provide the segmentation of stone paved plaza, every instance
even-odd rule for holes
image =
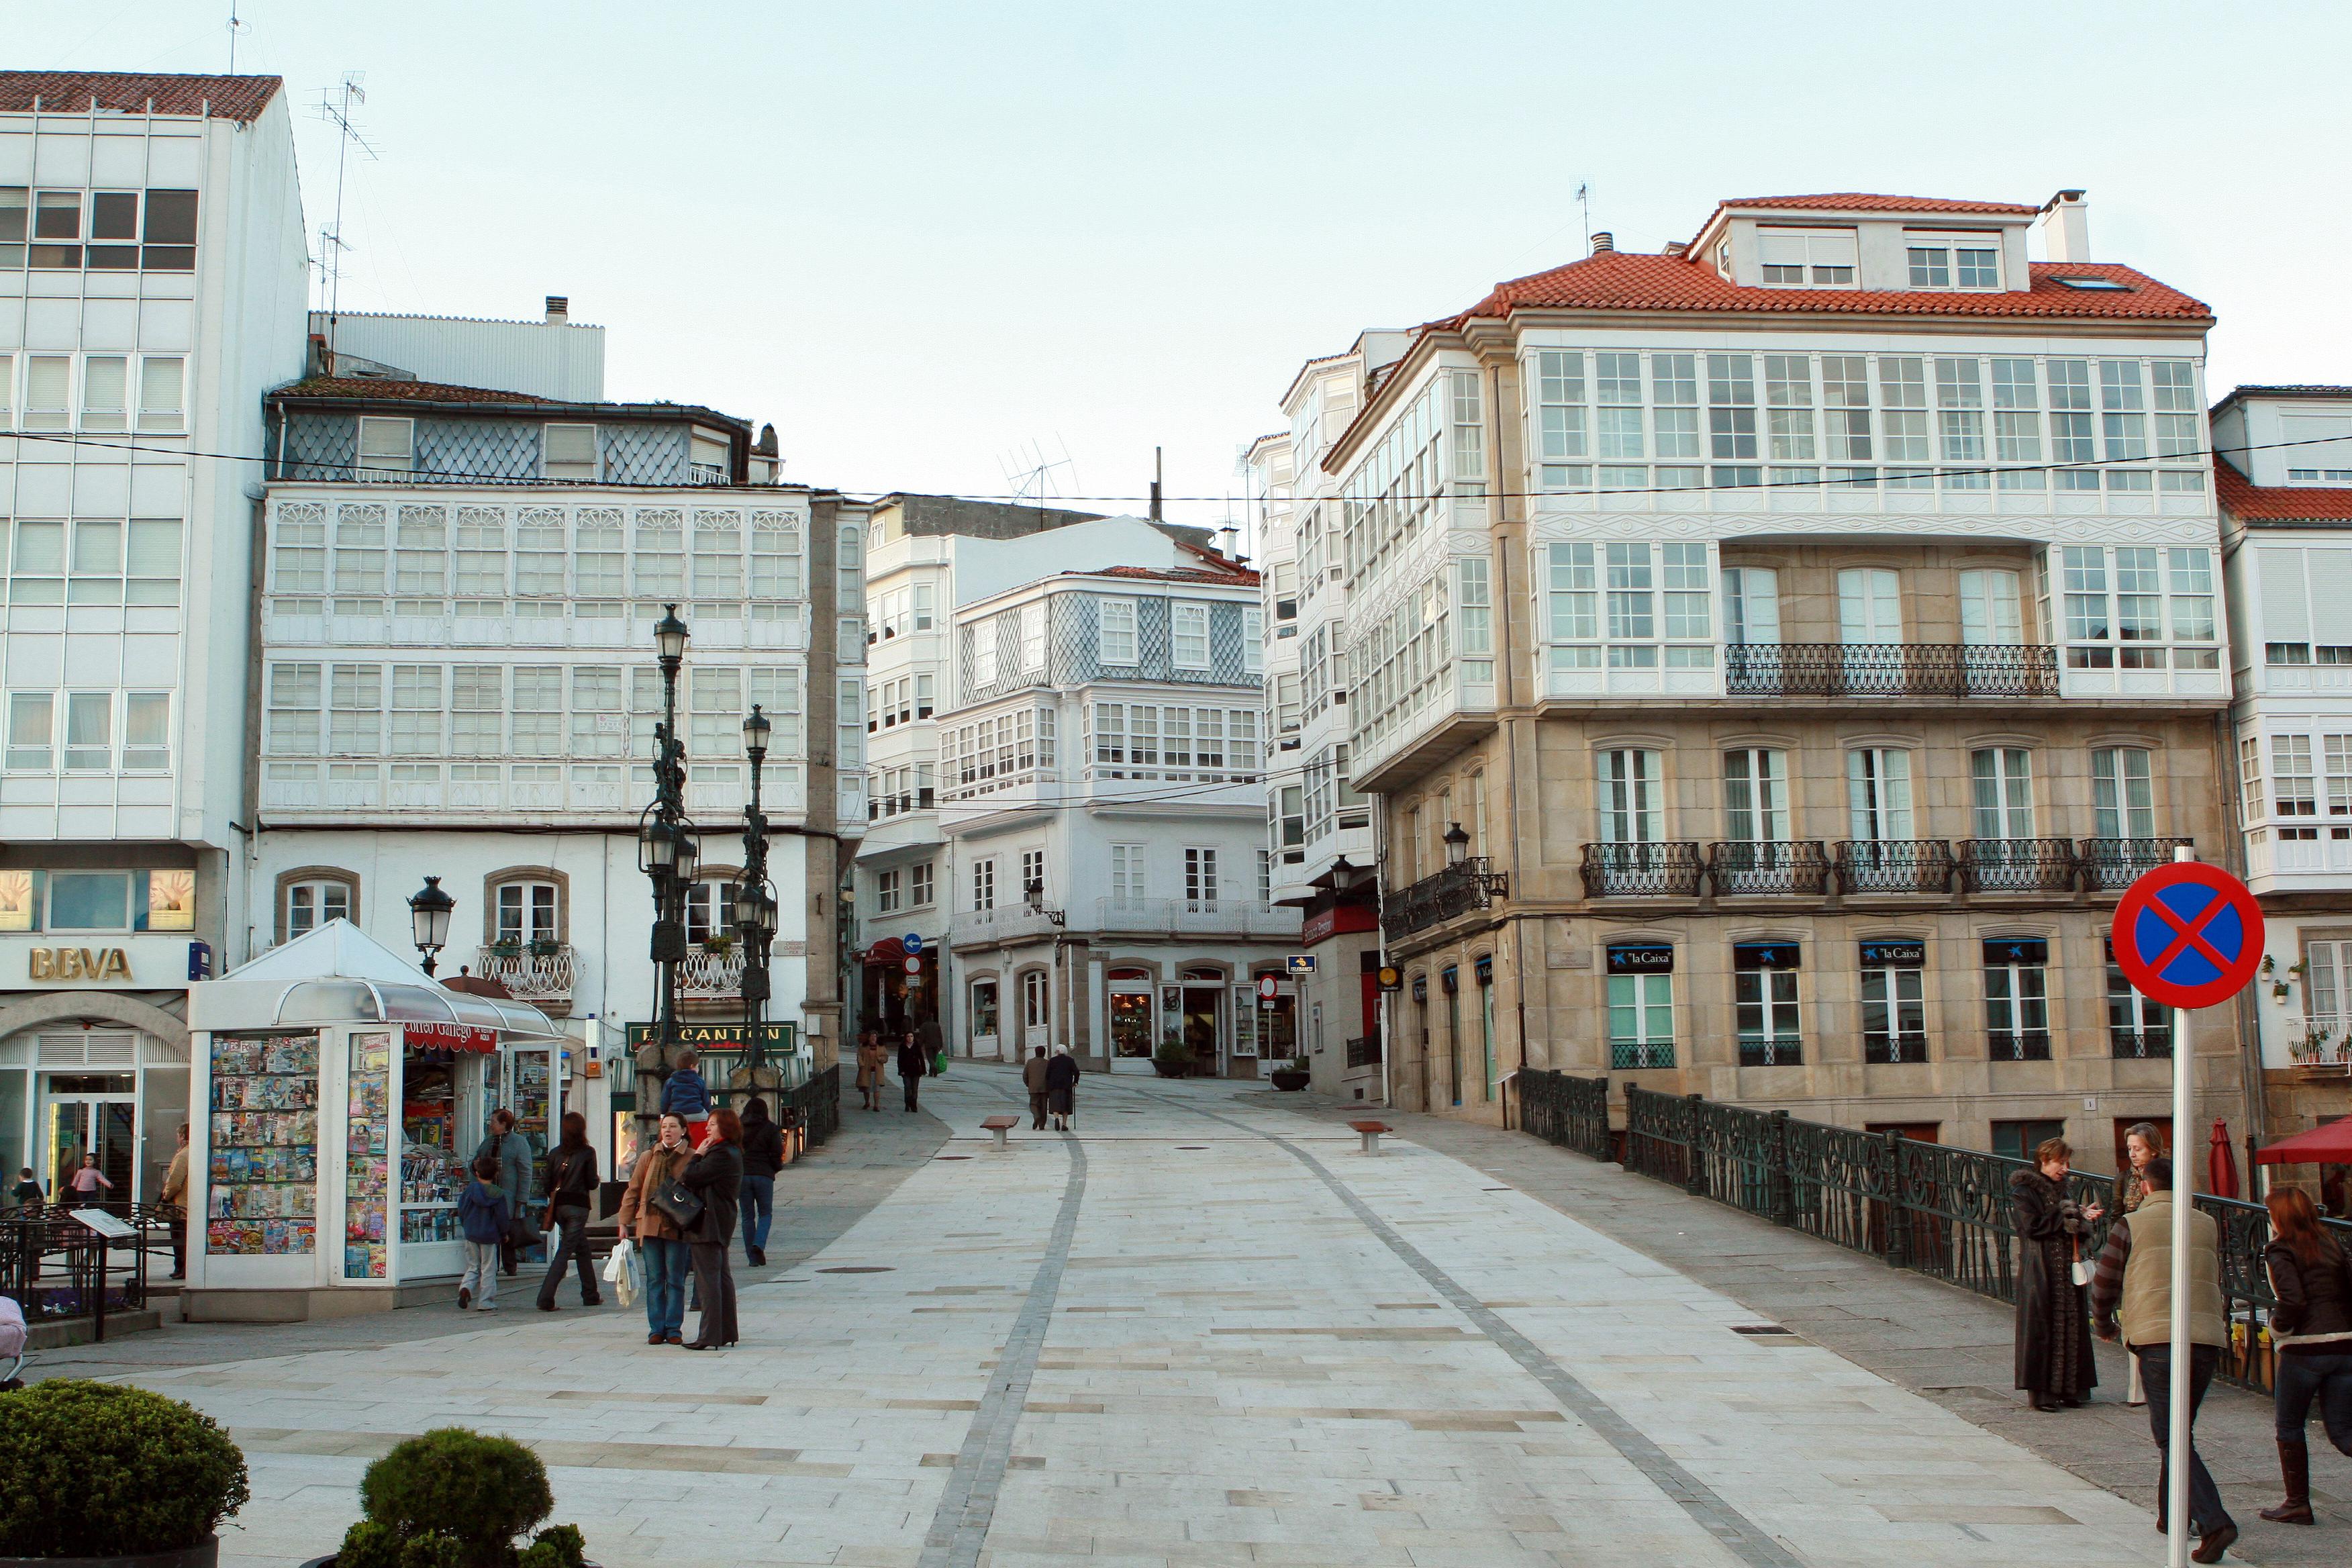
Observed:
[[[741,1348],[706,1355],[646,1346],[638,1312],[530,1311],[529,1281],[509,1282],[494,1319],[435,1308],[285,1331],[193,1326],[45,1357],[43,1373],[121,1376],[192,1401],[230,1426],[249,1455],[256,1498],[224,1546],[232,1568],[286,1568],[334,1549],[366,1462],[405,1435],[456,1422],[522,1437],[551,1465],[562,1519],[579,1521],[600,1564],[2127,1564],[2161,1560],[2144,1502],[2153,1455],[2117,1447],[2139,1412],[2076,1412],[2112,1468],[2063,1463],[2064,1440],[1951,1397],[1954,1372],[1972,1387],[2004,1312],[1918,1279],[1919,1333],[1967,1345],[1950,1355],[1853,1342],[1794,1280],[1853,1278],[1850,1318],[1886,1321],[1885,1269],[1515,1135],[1413,1118],[1370,1160],[1336,1116],[1249,1085],[1087,1079],[1077,1139],[1023,1131],[997,1156],[978,1124],[1017,1099],[1010,1071],[962,1066],[925,1090],[926,1117],[851,1112],[842,1138],[778,1184],[789,1194],[769,1269],[744,1278]],[[2344,1562],[2346,1526],[2291,1533],[2252,1521],[2276,1483],[2230,1485],[2252,1562]],[[2214,1415],[2235,1435],[2257,1402],[2235,1395]],[[2338,1471],[2321,1444],[2322,1489]]]

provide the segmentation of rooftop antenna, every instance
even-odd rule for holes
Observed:
[[[236,74],[236,58],[237,40],[240,35],[250,31],[249,25],[243,23],[237,16],[236,0],[232,0],[226,28],[228,35],[228,75]]]
[[[320,233],[320,264],[326,286],[328,316],[327,350],[329,373],[332,373],[338,321],[341,270],[340,254],[347,248],[342,237],[344,184],[348,153],[355,145],[373,161],[378,154],[354,126],[350,114],[354,105],[365,103],[364,71],[349,71],[342,79],[338,98],[322,89],[318,117],[339,129],[337,174],[333,225]]]
[[[1027,453],[1017,450],[1000,458],[1015,506],[1034,499],[1040,513],[1040,531],[1045,527],[1044,515],[1048,499],[1058,498],[1062,489],[1053,475],[1055,469],[1075,469],[1065,442],[1061,443],[1064,455],[1060,459],[1045,459],[1040,444],[1032,438]]]
[[[1576,190],[1574,198],[1580,205],[1584,234],[1584,250],[1590,255],[1592,234],[1590,222],[1590,195],[1589,184],[1580,182]]]

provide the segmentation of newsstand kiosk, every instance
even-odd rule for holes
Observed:
[[[493,1110],[509,1108],[540,1154],[561,1120],[562,1034],[546,1016],[526,1005],[448,990],[345,921],[336,920],[216,979],[189,988],[195,1114],[191,1119],[188,1276],[182,1300],[189,1321],[281,1321],[382,1310],[450,1290],[462,1268],[457,1201]]]

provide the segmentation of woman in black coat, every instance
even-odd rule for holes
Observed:
[[[1080,1074],[1077,1065],[1066,1047],[1059,1051],[1048,1061],[1045,1075],[1048,1109],[1053,1116],[1055,1130],[1068,1131],[1073,1126],[1075,1109],[1075,1089]]]
[[[731,1109],[720,1108],[710,1113],[700,1145],[678,1178],[705,1205],[687,1233],[698,1295],[702,1310],[697,1338],[683,1346],[690,1350],[711,1350],[737,1343],[736,1300],[729,1254],[737,1224],[739,1194],[744,1170],[741,1121]]]
[[[538,1293],[537,1307],[543,1311],[557,1310],[556,1295],[568,1264],[577,1268],[583,1307],[600,1306],[601,1298],[586,1234],[591,1206],[598,1188],[599,1161],[588,1141],[585,1116],[576,1110],[562,1115],[560,1144],[548,1157],[546,1176],[547,1229],[560,1235]]]
[[[2010,1180],[2019,1245],[2014,1386],[2029,1392],[2032,1408],[2046,1412],[2083,1404],[2097,1381],[2084,1289],[2074,1282],[2073,1270],[2082,1238],[2105,1211],[2097,1205],[2079,1208],[2064,1193],[2072,1150],[2063,1140],[2050,1139],[2035,1151],[2038,1169],[2015,1172]]]

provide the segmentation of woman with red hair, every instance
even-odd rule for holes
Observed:
[[[2273,1522],[2313,1524],[2305,1426],[2313,1403],[2318,1402],[2329,1439],[2340,1452],[2352,1457],[2352,1265],[2339,1241],[2323,1226],[2310,1195],[2297,1187],[2273,1190],[2266,1201],[2274,1234],[2263,1255],[2276,1305],[2270,1321],[2277,1355],[2274,1395],[2277,1445],[2286,1495],[2281,1507],[2262,1510],[2262,1517]]]

